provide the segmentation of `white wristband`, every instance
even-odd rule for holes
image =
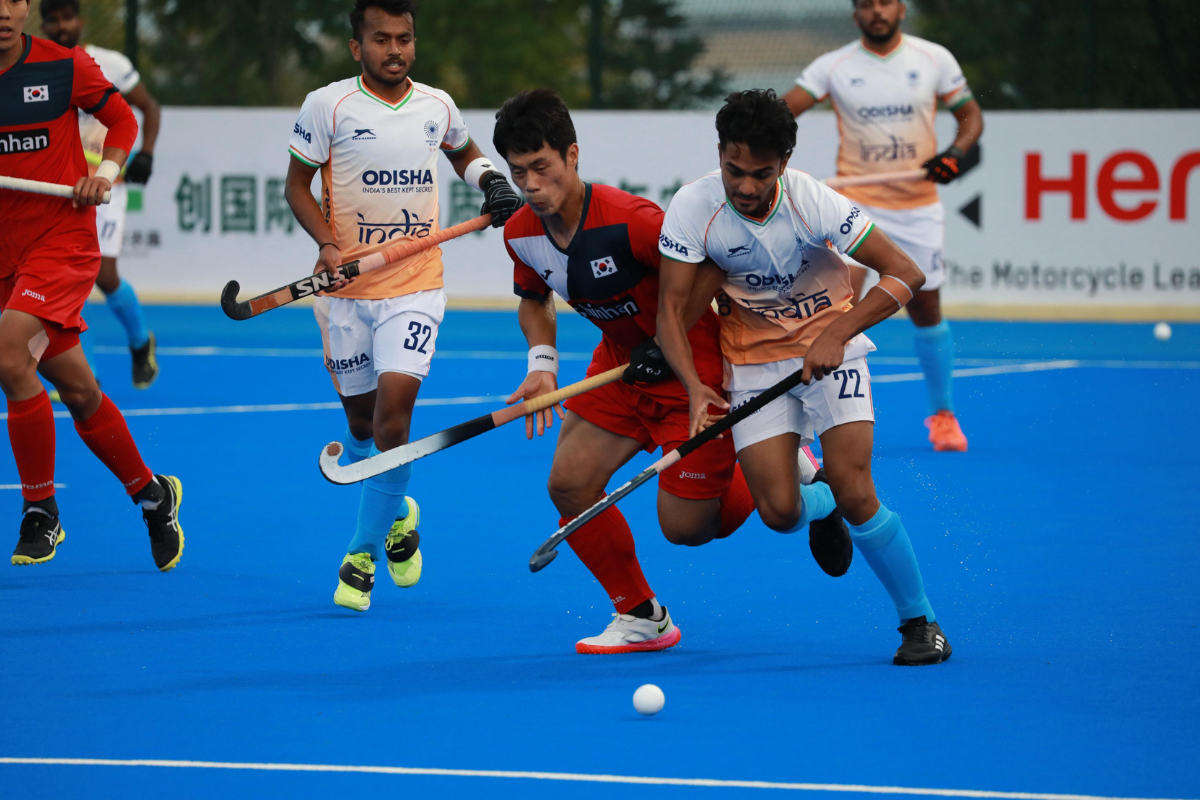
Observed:
[[[480,182],[483,175],[489,171],[500,172],[489,159],[481,156],[468,164],[464,172],[463,179],[467,184],[477,189],[482,189]]]
[[[111,160],[103,160],[96,169],[95,177],[103,178],[107,180],[111,183],[115,183],[121,172],[121,167],[115,162]]]
[[[549,372],[557,376],[559,363],[558,351],[552,345],[538,345],[531,348],[528,355],[528,372],[539,371]]]

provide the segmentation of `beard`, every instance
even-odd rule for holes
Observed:
[[[865,38],[876,44],[883,44],[890,40],[896,33],[900,26],[900,22],[898,19],[895,23],[887,27],[885,33],[874,33],[870,28],[861,26],[860,27]]]
[[[408,66],[401,62],[389,60],[383,63],[377,71],[365,64],[363,65],[366,70],[375,81],[387,86],[397,86],[402,85],[407,78],[409,70],[405,68],[399,77],[390,73],[383,71],[386,67],[394,63],[398,63],[402,66]]]

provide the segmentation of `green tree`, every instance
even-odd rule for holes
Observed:
[[[1190,0],[1061,0],[1051,3],[1034,0],[1000,3],[990,0],[913,0],[917,7],[916,32],[950,48],[962,65],[975,94],[986,108],[1194,108],[1200,106],[1200,52],[1191,41],[1199,13]]]

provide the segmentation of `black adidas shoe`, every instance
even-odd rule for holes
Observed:
[[[143,509],[143,519],[148,529],[152,553],[156,565],[162,573],[169,571],[179,564],[184,546],[184,534],[178,520],[178,514],[182,499],[182,486],[180,480],[173,476],[155,475],[154,479],[165,492],[165,497],[156,510]]]
[[[928,622],[924,615],[909,620],[897,629],[903,636],[903,640],[893,659],[894,665],[916,666],[937,664],[949,659],[953,650],[937,622]]]
[[[839,577],[846,574],[851,565],[853,554],[853,545],[848,528],[840,512],[836,509],[825,518],[811,522],[809,528],[809,539],[810,549],[816,562],[825,573],[833,577]],[[813,479],[813,483],[819,482],[828,484],[824,468],[818,470]]]
[[[147,343],[140,348],[131,348],[132,364],[132,380],[135,388],[141,390],[147,389],[158,377],[159,369],[156,358],[156,342],[154,333],[150,331]]]
[[[15,565],[42,564],[55,558],[57,545],[65,539],[65,534],[57,516],[53,517],[37,511],[27,511],[22,521],[18,543],[11,558],[11,563]]]

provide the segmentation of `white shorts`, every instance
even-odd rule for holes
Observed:
[[[798,433],[801,437],[801,445],[807,445],[832,427],[858,421],[874,421],[869,372],[865,357],[847,359],[838,370],[818,381],[813,379],[807,386],[801,384],[733,427],[732,431],[735,448],[739,452],[746,447],[786,433]],[[727,365],[733,373],[728,381],[731,409],[736,409],[804,366],[802,357],[769,363],[749,365]]]
[[[926,276],[922,291],[932,291],[940,288],[945,280],[944,254],[945,216],[944,206],[940,202],[911,209],[887,209],[859,204],[870,220],[883,231],[913,260]],[[878,281],[873,273],[871,279],[864,284],[864,290],[868,289]],[[852,258],[844,257],[848,263],[857,264]]]
[[[379,373],[398,372],[423,380],[428,374],[439,328],[444,316],[446,297],[442,288],[378,300],[364,300],[330,297],[317,297],[314,304],[314,312],[322,334],[325,362],[337,391],[341,396],[356,396],[376,390]]]
[[[119,257],[123,243],[125,220],[128,201],[127,186],[123,181],[112,186],[110,203],[96,206],[96,218],[100,252],[102,257],[115,258]]]

